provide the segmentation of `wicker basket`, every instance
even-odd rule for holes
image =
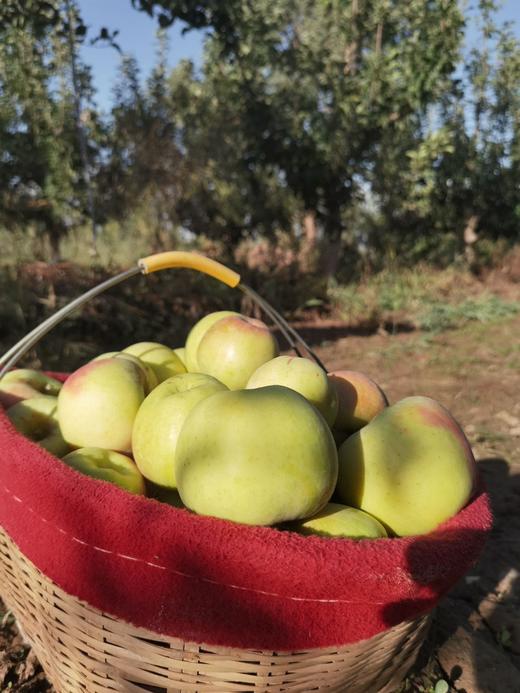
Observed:
[[[363,693],[390,692],[399,684],[415,660],[428,628],[429,616],[402,623],[369,639],[341,648],[323,648],[302,652],[276,652],[222,648],[163,637],[112,618],[64,592],[36,568],[18,549],[5,532],[0,529],[0,584],[3,598],[16,617],[48,676],[58,693],[122,691],[152,691],[164,693],[206,691],[238,692],[283,691],[328,691],[332,693]]]
[[[171,583],[165,583],[170,609],[166,626],[156,633],[157,621],[141,622],[128,616],[125,607],[136,600],[130,582],[119,589],[124,598],[115,608],[113,601],[99,602],[95,584],[114,575],[100,558],[115,555],[125,560],[116,577],[122,579],[121,570],[139,576],[141,567],[148,562],[146,540],[132,557],[98,545],[95,538],[88,543],[81,527],[69,526],[55,508],[67,504],[77,480],[76,474],[0,421],[0,543],[0,595],[14,614],[58,693],[121,691],[187,692],[204,691],[238,692],[275,691],[375,693],[395,690],[412,665],[427,633],[432,607],[477,558],[491,523],[487,498],[483,492],[447,526],[414,544],[411,538],[390,540],[395,552],[393,584],[387,589],[390,576],[379,568],[380,554],[373,541],[362,547],[353,541],[345,552],[326,540],[318,553],[333,560],[314,563],[314,576],[329,565],[328,585],[317,592],[314,586],[300,585],[306,596],[287,596],[293,605],[293,634],[299,623],[305,623],[307,633],[277,645],[267,630],[261,636],[244,627],[251,593],[267,600],[272,596],[283,597],[288,585],[278,585],[279,594],[272,594],[268,559],[256,555],[257,589],[218,582],[211,572],[197,576],[206,590],[205,597],[213,625],[224,624],[227,639],[215,636],[213,644],[202,644],[206,637],[187,636],[187,622],[192,633],[204,632],[205,620],[184,612],[182,622],[177,606],[184,607],[172,584],[188,577],[177,555],[197,548],[189,544],[163,558],[171,569]],[[167,253],[140,260],[137,267],[95,287],[40,325],[0,359],[0,373],[10,367],[69,312],[110,286],[137,274],[175,266],[200,270],[246,292],[273,320],[298,355],[302,350],[321,363],[305,343],[261,297],[240,283],[240,276],[215,262],[186,253]],[[116,506],[125,529],[134,532],[138,507],[150,502],[79,475],[82,487],[78,500],[85,518],[96,512],[102,519],[107,502]],[[180,516],[181,511],[158,504],[146,507],[148,515],[174,528],[178,540],[184,527],[196,525],[208,554],[222,567],[226,560],[211,551],[223,527],[213,518]],[[54,561],[57,554],[63,562],[83,561],[80,566],[93,572],[87,588],[65,590],[71,575]],[[280,545],[280,535],[237,528],[244,549]],[[383,602],[363,601],[364,591],[347,576],[351,565],[362,565],[371,590],[381,590]],[[221,596],[226,589],[240,596],[245,618],[238,627]],[[320,639],[319,626],[342,623],[337,633],[345,633],[353,622],[365,635]],[[370,622],[373,612],[386,601],[400,610],[390,609],[384,630]],[[288,558],[302,572],[309,568],[309,554],[297,544]],[[40,493],[25,471],[29,462],[36,477],[45,478],[48,486]],[[323,611],[320,622],[312,620],[313,608],[323,602],[335,605],[332,611]],[[43,515],[37,509],[43,492],[50,504]],[[353,601],[328,597],[323,590],[352,596]],[[61,497],[54,482],[59,479],[68,489]],[[162,603],[156,603],[151,613],[164,615]],[[243,648],[227,647],[238,641],[248,640]],[[147,609],[156,591],[144,595]],[[228,639],[230,631],[244,637]],[[201,590],[195,587],[197,601],[201,600]],[[272,552],[271,562],[282,556]],[[463,562],[452,559],[462,554]]]

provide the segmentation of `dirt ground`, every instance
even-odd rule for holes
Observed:
[[[369,337],[346,336],[322,345],[318,352],[329,370],[346,366],[366,371],[379,382],[392,402],[413,394],[432,396],[446,406],[461,423],[471,443],[492,499],[495,522],[493,532],[479,563],[438,607],[430,636],[414,674],[403,687],[403,691],[431,691],[440,677],[450,683],[450,690],[469,693],[517,693],[520,689],[520,316],[495,324],[471,324],[464,328],[431,336],[415,332],[395,335],[380,334]]]
[[[328,369],[349,368],[366,371],[384,388],[391,402],[412,394],[430,395],[446,406],[461,423],[472,445],[492,499],[495,519],[494,530],[480,561],[437,608],[432,629],[415,668],[400,690],[439,693],[449,690],[470,693],[520,693],[520,315],[503,321],[488,324],[470,323],[463,328],[434,335],[413,331],[389,334],[383,330],[370,336],[360,336],[340,323],[299,326],[299,331],[306,337]],[[12,616],[3,609],[0,614],[0,689],[33,693],[51,690],[35,660],[17,633]]]

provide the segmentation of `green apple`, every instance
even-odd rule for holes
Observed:
[[[336,391],[330,382],[325,371],[314,362],[306,358],[283,355],[273,359],[262,365],[252,374],[246,385],[247,389],[262,387],[270,385],[282,385],[292,389],[304,396],[322,414],[329,426],[333,425],[338,409],[338,399]]]
[[[108,358],[89,362],[71,374],[63,386],[58,397],[58,418],[65,440],[75,447],[99,447],[126,453],[131,452],[131,438],[133,424],[138,410],[145,397],[145,388],[143,382],[143,371],[129,359],[117,358]]]
[[[7,415],[15,427],[20,433],[58,457],[63,455],[70,451],[70,447],[65,441],[61,432],[57,416],[57,397],[49,395],[41,395],[18,402],[7,410]]]
[[[294,531],[308,535],[317,535],[325,537],[364,538],[376,538],[387,537],[387,533],[382,524],[373,517],[361,510],[336,503],[328,503],[319,513],[308,519],[298,523],[294,523],[289,527]]]
[[[147,394],[157,386],[158,382],[155,373],[151,367],[145,364],[142,360],[135,356],[121,351],[117,352],[105,352],[92,359],[92,361],[98,361],[109,358],[121,358],[126,359],[132,362],[142,371],[143,377],[143,385],[145,390],[145,394]]]
[[[192,408],[200,401],[216,393],[227,389],[223,384],[209,375],[196,373],[184,373],[165,380],[144,400],[136,416],[132,434],[132,447],[134,458],[139,469],[146,479],[167,488],[175,488],[176,484],[174,463],[178,438],[184,422]]]
[[[132,493],[140,495],[146,495],[145,481],[132,459],[118,452],[96,447],[84,447],[69,453],[62,459],[67,465],[88,476],[112,483]]]
[[[20,401],[33,397],[41,395],[46,395],[57,396],[62,386],[61,382],[41,372],[31,369],[15,369],[6,373],[0,381],[0,402],[6,409]]]
[[[239,313],[232,311],[216,311],[205,316],[201,319],[193,326],[188,335],[185,346],[185,364],[188,372],[200,372],[197,359],[197,353],[200,342],[205,333],[210,327],[223,318],[235,315],[239,315]]]
[[[92,362],[98,361],[110,358],[112,358],[123,352],[117,351],[112,351],[110,352],[104,352],[91,359]]]
[[[388,401],[382,389],[370,378],[362,372],[347,370],[340,370],[329,373],[329,378],[337,392],[339,403],[338,413],[334,425],[334,429],[348,434],[356,431],[363,427],[388,405]]]
[[[230,389],[235,390],[244,388],[250,376],[256,371],[258,367],[276,357],[279,351],[276,339],[264,322],[239,315],[225,317],[218,321],[207,330],[201,340],[197,352],[197,363],[201,372],[210,374],[222,382]]]
[[[4,408],[8,408],[21,401],[35,397],[40,396],[42,393],[27,383],[22,381],[1,383],[0,381],[0,402]]]
[[[180,361],[185,368],[186,370],[186,348],[184,347],[180,347],[173,349],[173,351]]]
[[[416,396],[406,398],[384,409],[372,421],[348,438],[339,448],[339,475],[336,496],[345,504],[359,508],[371,514],[381,522],[394,534],[401,536],[426,534],[458,512],[469,500],[473,492],[476,476],[476,464],[469,444],[461,428],[448,411],[437,402],[429,398]]]
[[[181,498],[186,507],[198,513],[249,524],[268,525],[309,517],[318,512],[330,499],[337,480],[337,451],[330,430],[323,419],[303,396],[286,387],[272,386],[257,389],[220,392],[198,403],[186,418],[177,443],[175,466],[176,481]]]
[[[126,347],[123,352],[137,357],[148,367],[154,371],[157,379],[158,384],[169,378],[178,374],[187,372],[184,364],[174,351],[169,347],[160,343],[152,342],[139,342]]]

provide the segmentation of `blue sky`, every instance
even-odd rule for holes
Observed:
[[[145,13],[139,12],[132,7],[130,0],[79,0],[78,4],[84,21],[89,28],[88,36],[97,36],[101,27],[106,26],[110,31],[119,30],[119,34],[116,38],[123,52],[132,54],[138,61],[142,76],[147,76],[155,64],[156,56],[156,33],[158,24]],[[88,38],[82,49],[82,57],[85,63],[91,66],[94,83],[97,93],[96,101],[102,109],[109,110],[112,98],[112,92],[116,78],[120,57],[117,51],[111,47],[98,45],[90,46]],[[196,65],[200,65],[202,60],[203,31],[190,31],[182,36],[182,26],[177,23],[167,31],[170,45],[169,62],[172,67],[184,58],[193,60]]]
[[[79,5],[84,21],[89,27],[89,36],[96,36],[103,25],[112,30],[119,29],[117,40],[125,53],[131,53],[137,60],[143,76],[148,75],[154,64],[156,56],[156,46],[155,35],[158,24],[146,14],[135,10],[132,6],[130,0],[79,0]],[[118,53],[113,48],[88,45],[88,39],[82,50],[83,61],[92,67],[94,85],[97,91],[97,105],[104,110],[110,110],[113,88],[117,75],[117,70],[120,60]],[[203,31],[190,31],[182,36],[182,25],[176,24],[168,30],[170,45],[169,62],[172,67],[182,58],[191,59],[197,65],[201,65],[202,57]],[[515,24],[515,32],[520,38],[520,0],[505,0],[499,16],[501,20],[512,20]]]

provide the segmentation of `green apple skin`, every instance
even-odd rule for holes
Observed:
[[[185,365],[188,372],[200,372],[197,359],[197,353],[200,342],[207,330],[217,322],[223,318],[240,314],[234,311],[216,311],[205,316],[201,319],[193,326],[188,335],[185,346]]]
[[[186,348],[184,347],[179,347],[172,350],[181,362],[185,369],[186,371]]]
[[[256,371],[258,367],[276,357],[279,352],[277,341],[270,331],[266,324],[258,320],[239,315],[224,317],[208,329],[200,341],[197,353],[197,361],[201,372],[210,374],[222,382],[230,389],[235,390],[244,388],[250,376]]]
[[[356,432],[370,421],[388,405],[388,401],[382,389],[370,378],[365,373],[349,370],[339,370],[329,373],[329,378],[337,392],[339,404],[337,417],[334,423],[334,428],[339,431],[350,433]]]
[[[400,536],[420,535],[430,532],[441,523],[454,515],[469,501],[476,483],[476,464],[469,444],[461,428],[448,411],[436,401],[427,397],[414,396],[406,398],[386,408],[364,427],[347,438],[339,450],[339,474],[336,496],[347,505],[357,507],[374,516],[393,534]]]
[[[7,409],[18,402],[35,396],[44,395],[57,396],[62,386],[61,382],[36,370],[28,369],[15,369],[5,374],[0,381],[0,403]]]
[[[247,390],[270,385],[282,385],[292,389],[304,396],[324,417],[328,425],[332,427],[337,415],[338,407],[338,397],[335,389],[330,382],[325,371],[308,358],[288,356],[284,355],[275,358],[259,367],[251,376],[246,385]]]
[[[154,371],[140,359],[133,355],[121,351],[117,352],[107,352],[99,355],[91,361],[97,361],[109,358],[121,358],[129,360],[139,368],[143,375],[143,386],[146,394],[152,391],[158,384],[157,378]]]
[[[119,351],[114,351],[110,352],[105,352],[98,355],[92,359],[90,360],[93,362],[110,358],[112,358],[121,353],[123,353]]]
[[[62,388],[58,397],[58,419],[65,440],[74,447],[99,447],[125,453],[131,452],[131,442],[132,428],[137,412],[145,397],[145,388],[143,384],[143,371],[129,359],[115,358],[108,358],[89,362],[70,375]]]
[[[58,457],[70,452],[70,447],[63,438],[57,418],[57,408],[58,402],[57,397],[50,395],[41,395],[18,402],[7,410],[7,415],[15,427],[20,433]]]
[[[30,385],[24,382],[9,382],[7,383],[0,383],[0,402],[5,409],[8,409],[17,403],[31,398],[40,396],[42,393]]]
[[[135,461],[143,476],[154,483],[167,488],[176,488],[175,468],[174,464],[178,437],[190,410],[203,399],[227,389],[224,385],[211,376],[197,373],[185,373],[170,378],[162,383],[145,399],[138,412],[134,424],[132,435],[132,448]]]
[[[157,383],[161,383],[165,380],[178,374],[185,373],[186,369],[183,363],[171,348],[160,343],[152,342],[139,342],[126,347],[122,352],[138,357],[145,365],[153,370],[156,376]]]
[[[306,520],[295,524],[290,527],[293,531],[307,535],[317,535],[325,537],[337,537],[361,539],[366,538],[380,538],[387,537],[387,532],[381,523],[369,514],[361,510],[336,503],[328,503],[318,514]]]
[[[69,453],[62,458],[67,465],[88,476],[112,483],[132,493],[139,495],[146,495],[145,481],[132,459],[118,452],[96,447],[84,447]]]
[[[334,490],[337,478],[337,451],[330,430],[323,419],[304,397],[288,388],[276,386],[255,389],[221,392],[200,402],[187,417],[178,440],[175,467],[178,489],[183,503],[194,512],[247,524],[268,525],[305,518],[316,514],[329,500]]]

